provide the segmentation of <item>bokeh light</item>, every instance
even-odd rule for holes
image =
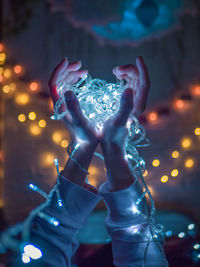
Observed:
[[[154,159],[152,162],[152,166],[157,167],[160,165],[160,161],[158,159]]]
[[[4,53],[0,53],[0,61],[3,62],[6,60],[6,54]]]
[[[17,74],[22,74],[23,70],[23,67],[22,66],[18,64],[19,65],[15,65],[14,68],[14,72]]]
[[[15,100],[16,104],[21,105],[27,105],[29,103],[30,99],[29,95],[26,93],[20,93],[16,95]]]
[[[43,119],[41,119],[38,124],[40,124],[38,125],[42,128],[45,128],[46,126],[46,121]]]
[[[36,118],[36,113],[34,112],[30,112],[28,116],[30,120],[35,120]]]
[[[14,82],[9,85],[11,91],[15,91],[17,86],[16,85]]]
[[[36,136],[41,134],[41,128],[36,124],[32,124],[30,127],[30,132],[31,134]]]
[[[188,160],[187,158],[184,164],[186,168],[192,168],[194,165],[194,160],[192,158],[188,158]]]
[[[166,183],[168,180],[169,179],[167,175],[163,175],[161,178],[161,182],[164,183]]]
[[[195,96],[199,97],[200,95],[200,85],[195,85],[191,87],[191,92],[193,96]]]
[[[26,119],[26,118],[25,114],[20,114],[18,115],[18,119],[20,122],[24,122]]]
[[[42,164],[45,166],[51,166],[51,164],[53,168],[54,166],[54,159],[56,158],[54,154],[50,152],[44,152],[46,153],[42,154]]]
[[[54,143],[59,144],[61,143],[62,139],[62,133],[58,131],[55,131],[52,135],[52,139]]]
[[[29,89],[33,92],[37,92],[38,91],[40,87],[38,82],[34,81],[29,84]]]
[[[174,158],[175,159],[179,157],[180,155],[179,151],[175,151],[177,150],[173,151],[171,155],[173,159]]]
[[[148,171],[146,169],[143,174],[143,178],[144,177],[148,176]]]
[[[10,88],[9,85],[4,85],[2,89],[5,94],[8,94],[10,92]]]
[[[171,172],[171,176],[173,177],[177,177],[179,173],[180,172],[176,169],[173,169]]]
[[[159,117],[157,112],[153,111],[151,112],[148,114],[147,113],[147,117],[148,121],[153,123],[157,121]]]
[[[0,51],[1,53],[4,49],[4,44],[2,43],[0,43]]]
[[[181,144],[183,148],[190,148],[192,144],[192,139],[188,137],[184,137],[181,141]]]
[[[68,147],[69,143],[67,139],[63,139],[61,142],[61,147],[66,148]]]
[[[8,69],[4,69],[3,76],[4,74],[4,77],[8,79],[11,78],[12,73],[11,70],[12,69],[6,68]]]
[[[91,165],[88,170],[90,176],[91,175],[98,175],[99,174],[99,170],[96,166],[92,165]]]
[[[195,127],[194,134],[198,136],[200,135],[200,128],[198,126],[196,129]]]

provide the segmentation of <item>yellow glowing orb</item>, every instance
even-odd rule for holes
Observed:
[[[66,148],[68,147],[69,143],[67,139],[63,139],[61,142],[61,147]]]
[[[18,115],[18,119],[20,122],[24,122],[26,120],[26,116],[24,114],[20,114]]]
[[[177,169],[173,169],[171,172],[171,176],[174,177],[178,176],[179,172]]]
[[[185,167],[188,168],[192,168],[194,165],[194,160],[192,158],[188,158],[185,162]]]
[[[42,157],[42,161],[43,165],[48,166],[52,165],[53,168],[54,164],[53,166],[54,162],[55,156],[54,154],[50,152],[47,152],[43,154]]]
[[[10,92],[10,88],[9,85],[4,85],[2,89],[5,94],[8,94]]]
[[[192,144],[192,139],[188,137],[186,137],[182,139],[181,144],[183,148],[190,148]]]
[[[196,127],[194,131],[195,135],[199,136],[200,134],[200,128],[197,127],[197,129]]]
[[[29,115],[28,115],[30,120],[35,120],[36,118],[36,113],[34,112],[30,112]]]
[[[54,132],[52,136],[52,140],[57,144],[60,144],[62,140],[62,133],[58,131],[57,131],[55,132]]]
[[[29,103],[30,99],[29,95],[25,93],[21,93],[17,94],[15,98],[15,102],[20,105],[27,105]]]
[[[16,89],[16,84],[15,83],[11,83],[9,86],[11,91],[15,91]]]
[[[41,128],[36,124],[34,124],[30,126],[30,133],[33,135],[37,135],[41,134]]]
[[[2,75],[4,70],[3,67],[0,67],[0,74]]]
[[[38,123],[41,128],[45,128],[46,126],[46,121],[43,119],[38,122],[40,123]]]
[[[160,165],[160,161],[158,159],[154,159],[152,163],[152,164],[154,167],[158,167]]]
[[[172,154],[172,158],[176,159],[176,158],[180,157],[178,156],[180,155],[178,151],[173,151]]]
[[[165,175],[161,177],[161,181],[162,183],[166,183],[168,181],[168,177],[169,176]]]
[[[143,172],[143,177],[146,177],[148,175],[148,171],[146,169],[144,173]]]
[[[0,53],[0,61],[2,61],[2,62],[6,60],[6,54],[4,53]]]
[[[9,79],[10,78],[12,74],[11,70],[7,68],[6,70],[5,68],[3,74],[5,78]]]

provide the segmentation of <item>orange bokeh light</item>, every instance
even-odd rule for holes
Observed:
[[[35,81],[33,82],[31,82],[29,86],[30,90],[33,92],[35,92],[39,90],[39,83]]]
[[[0,43],[0,51],[1,53],[4,49],[4,47],[3,43]]]
[[[17,74],[21,74],[23,70],[22,66],[20,65],[16,65],[14,68],[14,72]]]
[[[193,96],[200,96],[200,85],[195,85],[191,87],[191,92]]]
[[[54,109],[54,107],[52,99],[50,97],[48,104],[49,102],[49,107],[52,112]]]
[[[183,100],[179,99],[178,99],[174,101],[174,107],[178,109],[180,109],[184,108],[185,103],[184,102]]]
[[[147,115],[148,120],[151,122],[156,122],[158,120],[158,116],[159,117],[157,112],[153,111],[151,112]]]

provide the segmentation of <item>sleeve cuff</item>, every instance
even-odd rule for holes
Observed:
[[[139,224],[142,220],[144,223],[144,218],[141,214],[147,215],[147,205],[146,200],[144,197],[141,203],[137,207],[136,203],[143,193],[140,185],[137,180],[133,183],[133,184],[126,188],[125,189],[113,192],[110,192],[108,186],[108,182],[102,184],[99,190],[105,201],[106,205],[108,209],[108,216],[107,221],[109,221],[109,225],[111,222],[115,224],[120,223],[120,225],[131,224],[129,223]]]
[[[66,225],[71,225],[75,228],[81,228],[87,218],[91,212],[95,207],[99,201],[100,201],[101,197],[99,193],[93,193],[96,189],[88,190],[70,181],[64,176],[60,175],[60,181],[58,187],[61,199],[62,199],[63,204],[62,208],[58,206],[56,193],[54,191],[50,203],[44,210],[44,212],[53,217],[57,218],[61,224]]]

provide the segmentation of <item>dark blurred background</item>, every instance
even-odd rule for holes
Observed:
[[[166,252],[171,266],[199,266],[200,254],[199,224],[200,220],[200,199],[199,195],[200,181],[199,173],[200,169],[200,106],[200,2],[196,0],[58,0],[0,0],[1,15],[0,24],[0,81],[1,85],[0,98],[1,109],[0,114],[1,139],[0,156],[0,230],[25,218],[31,210],[43,200],[33,192],[29,192],[27,185],[32,182],[48,192],[56,181],[56,170],[53,163],[55,156],[59,159],[61,169],[67,160],[66,148],[69,142],[68,134],[60,122],[51,121],[52,107],[47,84],[53,69],[63,57],[67,56],[70,61],[82,60],[84,69],[88,69],[93,78],[99,78],[114,82],[112,67],[135,62],[136,56],[142,55],[148,67],[151,81],[151,90],[147,110],[139,119],[147,131],[147,135],[151,141],[151,146],[140,151],[146,161],[147,170],[144,175],[154,198],[158,212],[157,221],[165,225],[167,238],[166,245]],[[79,237],[81,245],[77,255],[74,260],[78,266],[111,266],[111,252],[104,224],[106,213],[104,204],[100,203],[92,214]],[[98,186],[106,179],[103,164],[99,159],[94,158],[90,170],[89,180],[92,185]],[[0,259],[3,266],[6,258],[4,254]],[[98,261],[99,258],[104,258],[105,262]]]

